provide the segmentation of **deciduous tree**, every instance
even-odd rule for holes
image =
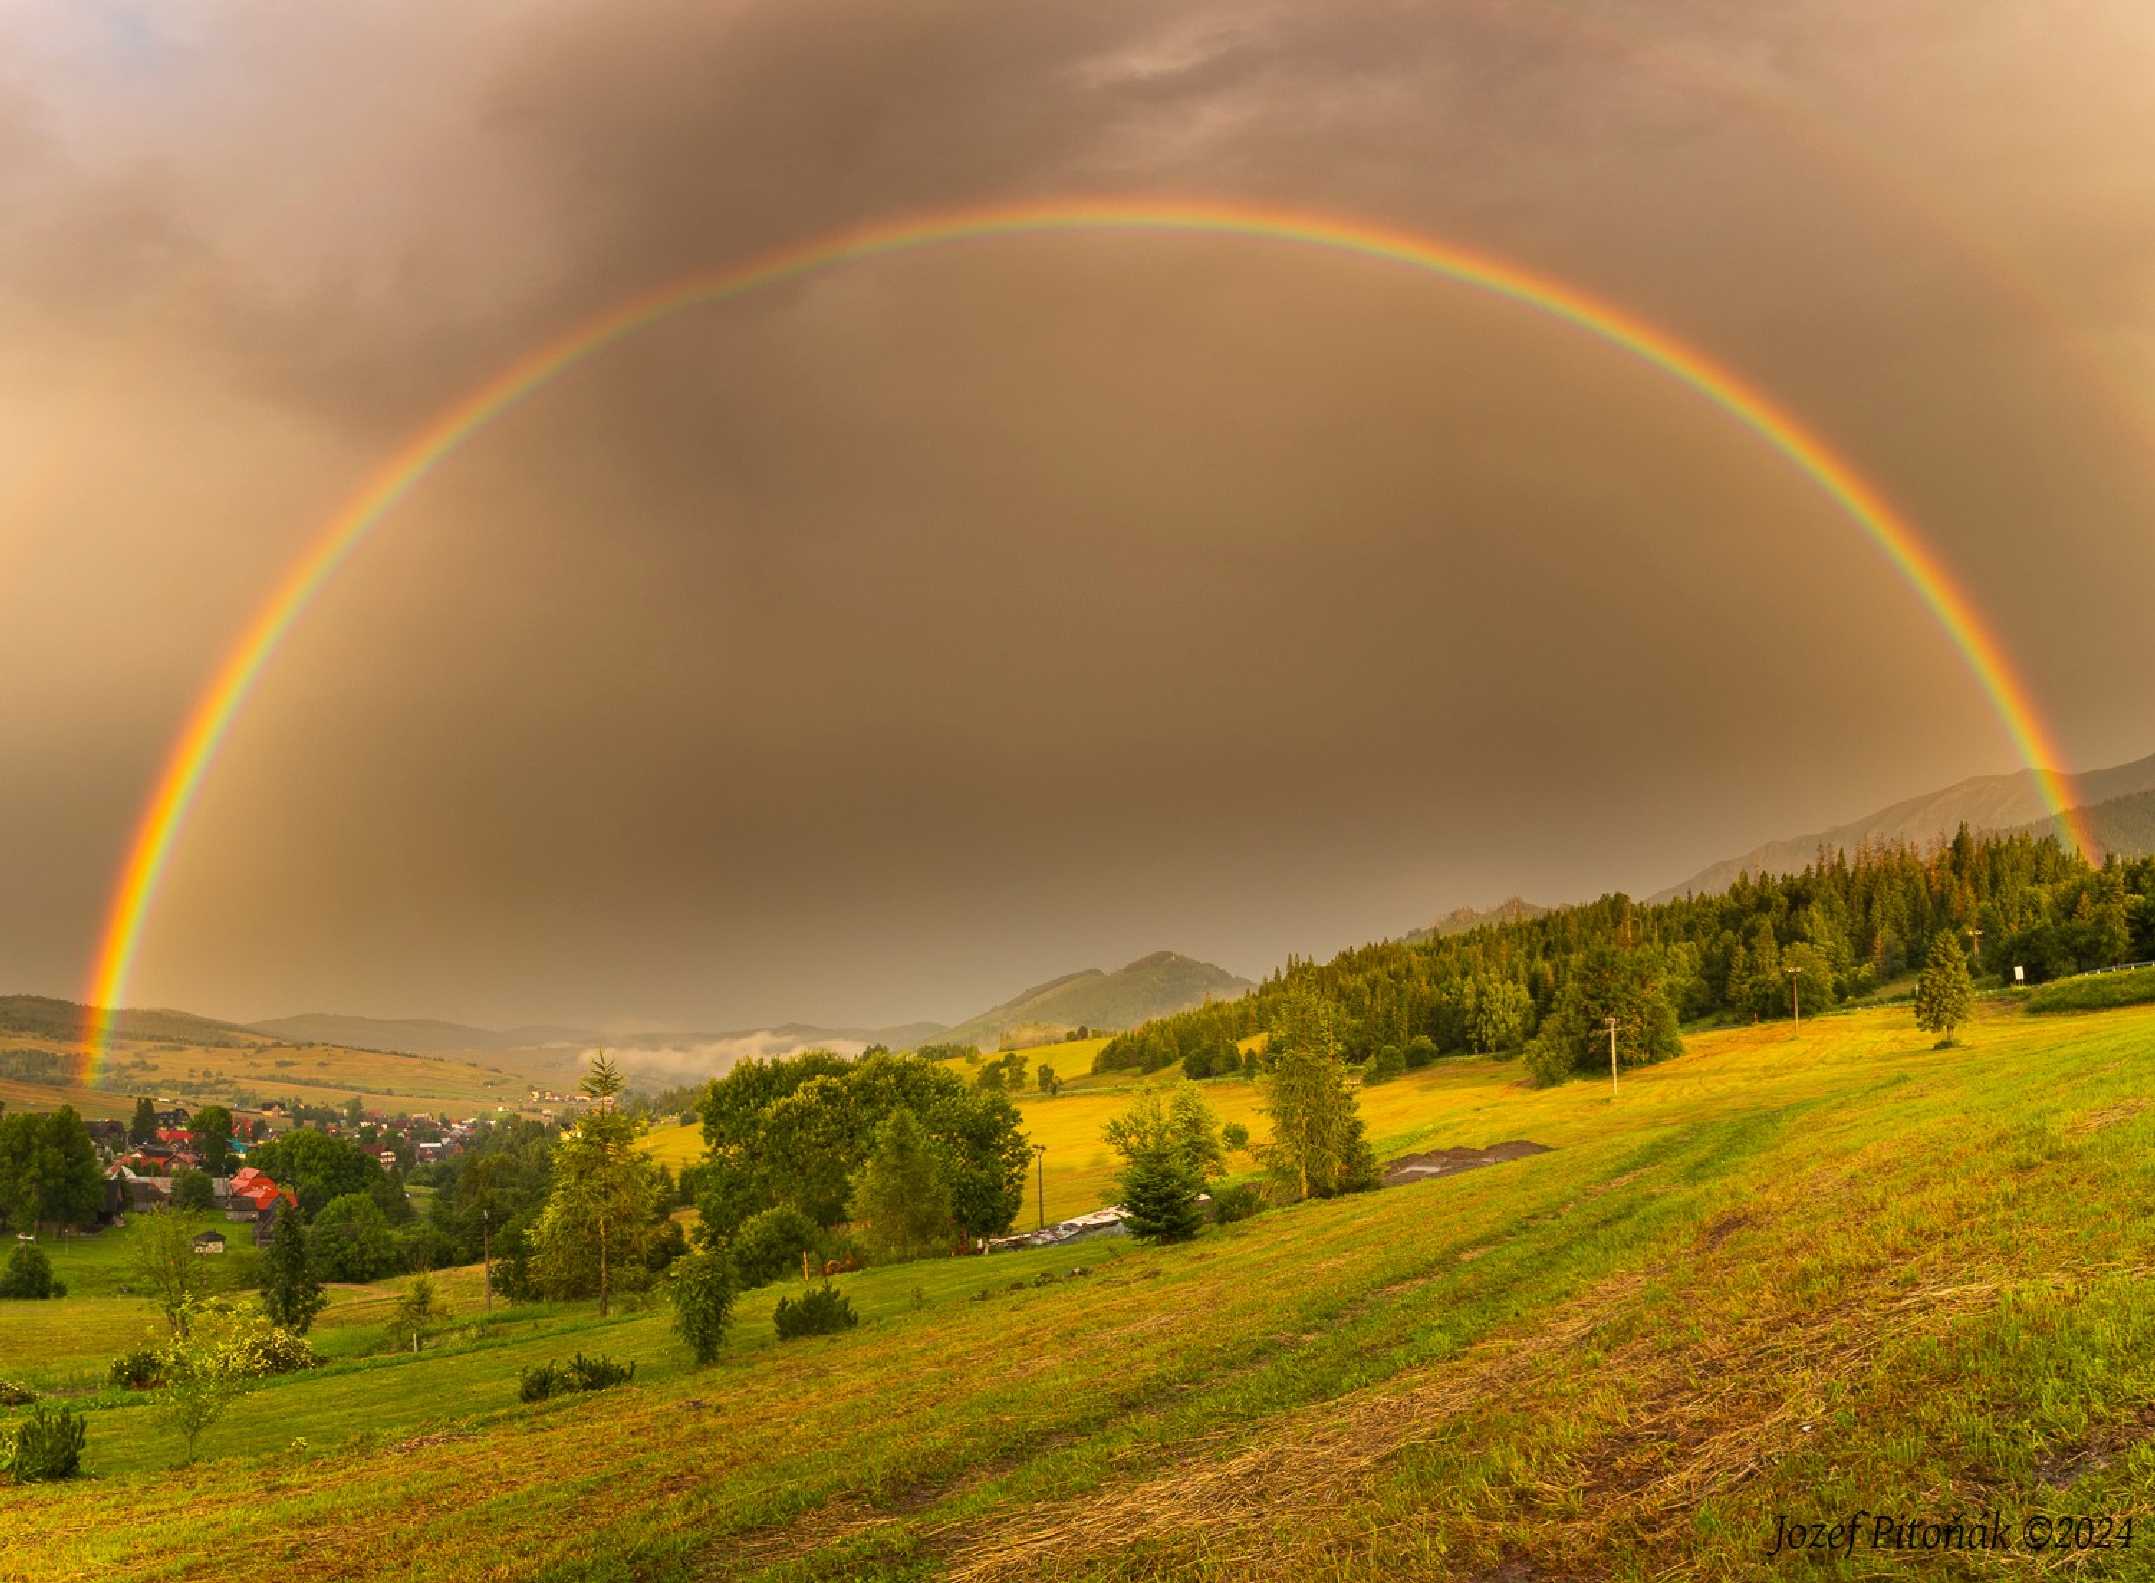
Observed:
[[[1940,1047],[1952,1045],[1956,1028],[1968,1020],[1973,1004],[1973,987],[1966,960],[1955,934],[1942,930],[1935,938],[1917,983],[1914,1008],[1918,1028],[1940,1034]]]

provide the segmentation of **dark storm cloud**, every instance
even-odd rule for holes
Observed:
[[[384,525],[295,634],[235,730],[173,867],[144,955],[139,997],[246,1013],[329,1009],[699,1027],[961,1015],[1031,980],[1172,944],[1248,972],[1497,896],[1652,888],[1712,857],[1974,771],[2007,767],[2005,742],[1944,641],[1857,533],[1781,461],[1661,376],[1519,309],[1365,262],[1222,240],[1077,237],[978,244],[864,265],[675,320],[563,379],[460,453]],[[398,438],[509,358],[635,290],[868,219],[1003,200],[1123,192],[1283,203],[1422,228],[1565,277],[1689,336],[1799,409],[1926,523],[2029,665],[2087,763],[2147,751],[2145,708],[2118,688],[2146,566],[2149,192],[2146,22],[2094,9],[2031,41],[2005,8],[1942,7],[1890,29],[1865,7],[1302,6],[558,5],[153,11],[121,36],[72,8],[39,15],[0,91],[0,301],[14,358],[0,385],[24,464],[0,471],[0,581],[26,665],[0,726],[47,749],[0,768],[7,861],[23,903],[3,940],[27,988],[75,982],[132,803],[218,651],[286,561]]]

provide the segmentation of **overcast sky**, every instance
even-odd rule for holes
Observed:
[[[1458,904],[1655,890],[1709,861],[2016,759],[1976,682],[1876,549],[1797,472],[1668,378],[1541,315],[1379,263],[1258,241],[1089,235],[982,241],[874,261],[673,319],[561,380],[460,451],[380,527],[292,634],[237,722],[170,866],[128,998],[245,1018],[318,1010],[665,1028],[961,1017],[1033,980],[1170,946],[1246,972],[1410,927]],[[1907,508],[1986,610],[2081,768],[2155,752],[2147,653],[2155,547],[2155,9],[2142,1],[1678,3],[985,4],[211,3],[0,0],[0,989],[79,995],[127,836],[172,736],[251,610],[399,437],[512,357],[636,290],[854,223],[942,206],[1101,193],[1275,203],[1427,232],[1574,282],[1708,351],[1793,408]]]

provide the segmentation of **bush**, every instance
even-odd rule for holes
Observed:
[[[735,1273],[743,1290],[765,1285],[798,1267],[803,1253],[815,1245],[820,1230],[806,1214],[787,1205],[763,1210],[745,1220],[733,1238],[730,1249]]]
[[[848,1298],[837,1290],[826,1280],[821,1287],[810,1289],[797,1298],[781,1298],[773,1315],[778,1338],[782,1341],[799,1337],[834,1333],[858,1325],[858,1318]]]
[[[1403,1053],[1406,1069],[1419,1070],[1432,1064],[1438,1059],[1438,1051],[1435,1041],[1427,1035],[1417,1035],[1409,1041]]]
[[[555,1395],[604,1389],[625,1383],[633,1378],[636,1365],[632,1362],[625,1364],[603,1356],[587,1357],[579,1351],[567,1366],[551,1361],[521,1370],[519,1385],[520,1400],[527,1402],[543,1401]]]
[[[113,1360],[108,1368],[108,1380],[112,1385],[134,1389],[150,1389],[161,1383],[164,1376],[164,1361],[159,1349],[143,1345]]]
[[[1405,1056],[1397,1045],[1386,1045],[1370,1060],[1364,1072],[1364,1085],[1374,1086],[1398,1078],[1406,1069]]]
[[[610,1388],[633,1380],[636,1364],[632,1361],[626,1364],[602,1355],[587,1357],[579,1351],[563,1371],[567,1389],[577,1391],[593,1391]]]
[[[28,1388],[5,1380],[0,1380],[0,1406],[25,1406],[33,1404],[36,1399],[35,1393]]]
[[[63,1407],[37,1407],[21,1419],[0,1427],[0,1464],[19,1484],[72,1478],[78,1473],[86,1436],[85,1418]]]
[[[54,1280],[48,1256],[34,1244],[17,1244],[9,1258],[4,1273],[0,1273],[0,1298],[41,1299],[66,1296],[65,1283]]]
[[[1534,1087],[1543,1088],[1560,1084],[1574,1075],[1573,1054],[1565,1044],[1551,1033],[1546,1033],[1529,1042],[1525,1054],[1525,1064],[1529,1081]]]
[[[668,1291],[674,1306],[676,1329],[690,1349],[698,1365],[707,1365],[716,1360],[735,1299],[737,1283],[731,1262],[725,1253],[705,1250],[683,1256],[674,1265]]]
[[[1217,1187],[1212,1190],[1212,1216],[1217,1223],[1226,1224],[1249,1218],[1265,1206],[1261,1187],[1255,1183],[1242,1183],[1237,1185]]]
[[[645,1257],[646,1269],[653,1274],[663,1274],[678,1259],[688,1253],[688,1245],[681,1223],[669,1217],[647,1246]]]

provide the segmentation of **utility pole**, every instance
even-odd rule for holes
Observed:
[[[490,1214],[490,1209],[482,1208],[482,1240],[484,1280],[484,1310],[490,1314],[491,1308]]]
[[[1803,971],[1802,966],[1790,966],[1784,969],[1788,975],[1791,986],[1792,1006],[1792,1014],[1797,1030],[1800,1034],[1800,995],[1798,989],[1798,980]]]
[[[1609,1036],[1612,1086],[1612,1102],[1618,1097],[1617,1019],[1612,1013],[1606,1019],[1606,1025]]]
[[[1036,1156],[1037,1174],[1037,1212],[1038,1216],[1037,1229],[1044,1230],[1044,1157],[1047,1150],[1045,1144],[1035,1144],[1033,1148]]]

